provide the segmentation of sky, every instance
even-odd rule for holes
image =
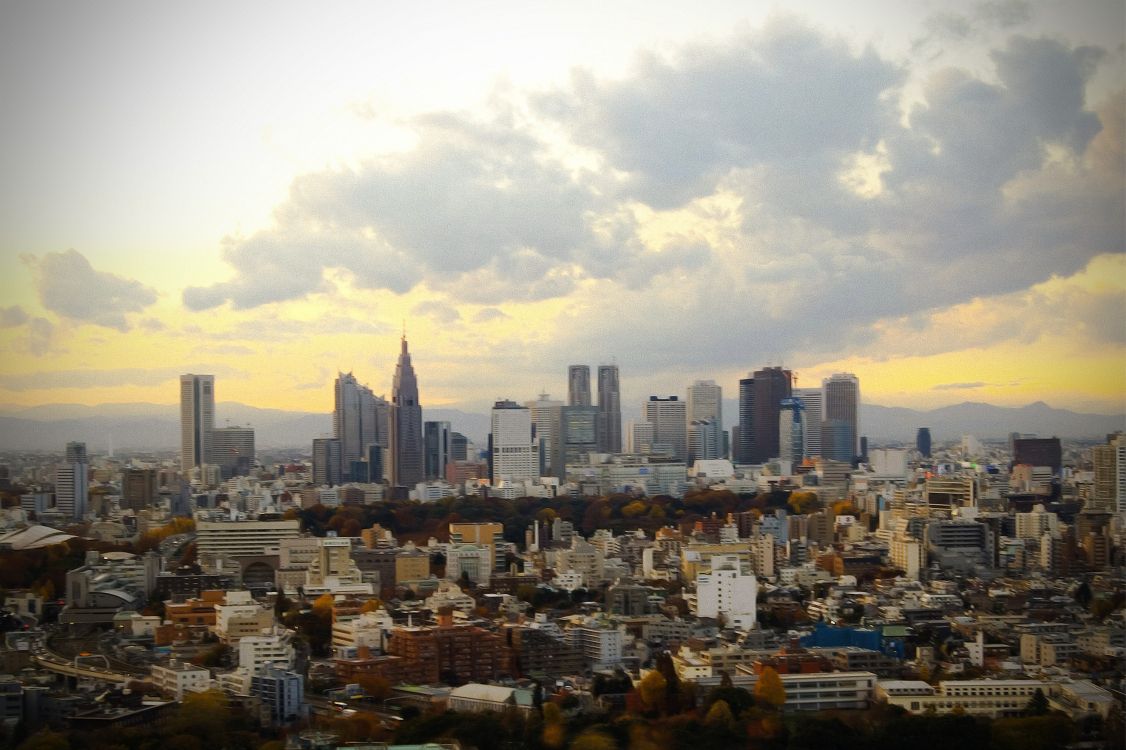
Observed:
[[[618,364],[624,404],[652,394],[682,394],[695,379],[713,379],[735,398],[739,378],[766,365],[785,365],[806,388],[837,371],[857,374],[865,402],[925,409],[971,400],[1018,407],[1041,399],[1056,407],[1103,413],[1126,412],[1126,12],[1122,2],[641,2],[79,3],[27,0],[0,5],[0,352],[0,407],[177,401],[180,372],[214,373],[218,399],[281,409],[332,411],[332,379],[343,370],[387,395],[405,329],[426,406],[482,411],[498,398],[565,397],[567,364]]]

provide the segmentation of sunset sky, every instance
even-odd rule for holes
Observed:
[[[424,406],[482,411],[497,398],[565,397],[567,364],[618,363],[625,405],[655,394],[680,394],[696,378],[714,378],[734,398],[739,377],[766,364],[784,364],[808,387],[839,370],[858,374],[865,402],[925,409],[968,400],[1015,406],[1042,400],[1057,407],[1106,413],[1126,411],[1126,46],[1123,2],[640,2],[288,3],[12,2],[0,8],[0,87],[4,111],[0,149],[0,408],[62,403],[175,402],[181,372],[215,373],[219,400],[285,409],[329,411],[338,369],[388,395],[402,329],[407,330]]]

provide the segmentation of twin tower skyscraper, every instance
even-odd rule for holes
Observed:
[[[598,453],[622,453],[622,435],[619,372],[617,365],[599,365],[597,373],[597,404],[596,427]],[[568,406],[592,406],[590,368],[586,365],[570,365],[568,369]]]

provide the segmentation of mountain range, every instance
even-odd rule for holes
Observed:
[[[85,441],[93,453],[104,453],[111,449],[178,450],[179,432],[178,405],[170,404],[131,403],[91,406],[60,404],[17,409],[0,409],[0,451],[61,451],[68,441]],[[927,411],[862,403],[860,416],[861,431],[875,445],[898,442],[913,443],[918,427],[929,427],[934,441],[955,440],[968,433],[980,439],[1002,438],[1013,432],[1074,439],[1103,439],[1108,433],[1126,429],[1126,415],[1085,414],[1051,407],[1041,401],[1022,407],[1001,407],[983,403],[967,402]],[[257,447],[270,449],[293,448],[307,453],[313,438],[332,435],[331,414],[265,409],[234,402],[218,403],[216,426],[247,425],[255,427]],[[490,415],[451,409],[424,409],[424,419],[446,421],[483,448],[490,426]],[[737,421],[737,400],[725,400],[725,426],[729,427]],[[640,410],[623,412],[623,425],[640,416]]]

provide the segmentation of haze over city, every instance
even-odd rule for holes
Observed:
[[[424,406],[484,412],[498,396],[525,400],[544,390],[561,397],[568,363],[619,364],[624,405],[710,377],[734,395],[738,379],[762,365],[784,365],[807,387],[838,371],[858,374],[866,402],[925,409],[970,400],[1017,407],[1036,401],[1081,412],[1123,413],[1126,390],[1126,263],[1123,254],[1124,13],[1121,3],[815,3],[590,4],[330,5],[241,3],[220,9],[118,2],[93,6],[28,3],[6,8],[0,31],[0,83],[6,105],[0,233],[2,252],[0,406],[173,401],[181,372],[216,373],[224,399],[265,407],[328,412],[338,370],[387,392],[404,325],[410,338]]]

